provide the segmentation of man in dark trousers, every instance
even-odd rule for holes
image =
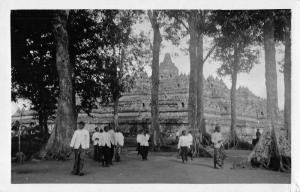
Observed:
[[[84,175],[83,171],[84,159],[84,154],[89,147],[90,137],[89,132],[86,130],[84,128],[85,123],[81,121],[80,123],[79,121],[79,126],[77,130],[75,131],[71,140],[70,147],[74,150],[75,158],[73,169],[72,173],[80,176]]]
[[[108,132],[110,136],[111,142],[110,152],[109,155],[110,153],[109,160],[109,164],[112,165],[112,161],[114,156],[115,140],[115,132],[112,127],[113,126],[109,126],[109,130]]]
[[[111,142],[111,138],[109,133],[108,132],[109,129],[108,126],[105,126],[104,128],[104,132],[101,134],[100,139],[100,145],[102,150],[101,150],[103,153],[103,157],[102,166],[108,167],[110,163],[110,154]]]
[[[97,127],[96,126],[95,131],[92,136],[92,139],[94,147],[94,160],[96,161],[100,161],[100,147],[99,143],[100,135],[99,128]]]

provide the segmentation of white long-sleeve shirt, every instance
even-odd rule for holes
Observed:
[[[181,147],[188,147],[189,149],[190,145],[190,137],[186,135],[183,135],[179,137],[178,148],[179,150],[180,148]]]
[[[140,137],[140,146],[149,146],[149,141],[148,143],[150,136],[149,134],[143,135],[143,133]]]
[[[189,138],[189,144],[190,146],[193,145],[193,137],[190,133],[186,136]]]
[[[222,139],[222,134],[219,132],[214,132],[211,137],[211,140],[214,145],[215,148],[220,148],[221,144],[222,146],[223,137]]]
[[[77,129],[74,133],[72,138],[71,140],[70,147],[75,148],[73,149],[77,149],[81,146],[82,149],[88,149],[89,147],[90,140],[90,136],[88,131],[84,129]]]
[[[137,134],[137,139],[136,137],[137,143],[141,144],[139,143],[141,143],[141,138],[142,134]]]
[[[118,145],[123,146],[124,144],[124,137],[122,133],[120,132],[116,132],[115,135],[115,139],[116,145]]]
[[[111,145],[111,137],[109,133],[108,132],[104,132],[100,134],[100,146],[104,146],[107,145],[110,149]]]
[[[92,139],[94,145],[99,145],[100,147],[100,139],[101,133],[99,132],[95,132],[94,134],[93,132]]]
[[[116,144],[115,135],[115,134],[114,130],[110,129],[107,133],[109,133],[109,134],[111,138],[111,144],[114,145]]]

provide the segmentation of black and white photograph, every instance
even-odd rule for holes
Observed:
[[[185,184],[160,191],[179,190],[197,191],[197,187],[184,188],[190,185],[197,186],[223,184],[234,191],[243,191],[243,187],[231,188],[237,184],[256,184],[266,191],[300,191],[299,186],[293,177],[295,165],[293,140],[297,139],[293,120],[297,118],[292,88],[297,86],[294,71],[294,28],[295,10],[289,6],[263,8],[220,8],[220,6],[205,8],[199,6],[176,8],[153,8],[103,7],[99,4],[93,8],[78,7],[60,8],[10,8],[8,17],[9,49],[9,84],[6,117],[10,117],[8,126],[1,126],[10,131],[5,146],[10,169],[8,174],[10,185],[35,189],[36,184],[93,184],[94,191],[113,189],[114,184],[143,184],[152,191],[148,184],[171,184]],[[217,191],[228,191],[220,185]],[[122,186],[117,185],[116,191],[122,191]],[[56,186],[56,191],[64,189]]]

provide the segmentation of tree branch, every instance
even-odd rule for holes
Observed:
[[[214,45],[209,51],[203,60],[203,65],[205,63],[208,58],[212,53],[216,47],[217,45],[218,44],[214,44]]]
[[[176,16],[172,16],[180,23],[181,23],[188,32],[189,34],[190,32],[189,27],[181,20],[177,17]]]

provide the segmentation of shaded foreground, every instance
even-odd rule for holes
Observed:
[[[210,183],[276,183],[289,184],[291,181],[291,174],[260,169],[231,169],[233,162],[240,160],[248,155],[249,151],[240,151],[227,151],[228,157],[225,161],[224,168],[219,170],[213,169],[212,158],[198,158],[186,164],[182,164],[181,160],[176,157],[177,153],[164,152],[160,153],[149,153],[149,161],[141,161],[141,157],[137,155],[135,151],[124,151],[122,154],[122,161],[108,168],[101,167],[101,165],[86,157],[85,166],[85,176],[75,176],[71,174],[73,161],[50,161],[28,162],[21,164],[12,164],[11,176],[13,184],[18,183],[197,183],[201,184]]]

